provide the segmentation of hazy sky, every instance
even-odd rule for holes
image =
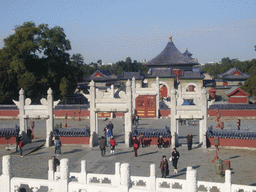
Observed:
[[[144,58],[148,61],[158,55],[165,47],[168,42],[169,36],[173,36],[173,41],[177,48],[183,53],[187,48],[200,63],[219,61],[224,57],[237,58],[242,61],[256,58],[256,53],[254,49],[256,42],[256,0],[184,0],[182,1],[172,0],[76,0],[0,0],[0,49],[4,46],[3,39],[12,34],[12,30],[17,25],[21,25],[27,21],[31,21],[35,22],[37,26],[42,23],[49,24],[49,27],[59,26],[63,28],[67,36],[71,43],[72,49],[69,54],[77,53],[81,53],[85,59],[85,63],[96,62],[101,59],[103,63],[113,63],[131,57],[132,60],[142,61]]]

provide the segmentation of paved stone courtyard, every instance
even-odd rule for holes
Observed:
[[[134,157],[133,148],[124,148],[124,120],[120,118],[112,119],[114,126],[114,134],[118,143],[114,155],[110,155],[108,148],[106,157],[101,157],[99,147],[90,148],[87,146],[81,146],[75,145],[71,146],[63,145],[62,150],[62,155],[57,158],[68,158],[70,161],[70,168],[72,172],[79,171],[81,160],[87,160],[87,171],[93,173],[114,174],[115,162],[126,162],[131,164],[131,173],[135,176],[149,176],[150,172],[150,164],[156,164],[156,173],[159,178],[161,175],[159,165],[162,155],[166,155],[169,160],[172,150],[171,148],[159,149],[155,146],[139,148],[138,153],[138,157]],[[198,147],[198,121],[195,126],[189,125],[181,125],[179,132],[179,142],[181,146],[177,148],[181,156],[178,165],[179,174],[173,174],[172,169],[171,162],[169,162],[170,172],[169,178],[186,179],[186,166],[193,166],[198,172],[198,180],[218,182],[224,182],[224,178],[215,174],[214,164],[211,162],[215,155],[215,148],[209,148],[207,149]],[[222,148],[218,151],[221,160],[230,160],[232,171],[232,183],[248,185],[256,185],[256,179],[255,175],[256,169],[256,150],[248,149]],[[14,176],[20,177],[37,178],[47,178],[48,161],[54,153],[54,147],[46,148],[44,147],[26,156],[22,157],[13,154],[14,172]],[[138,128],[165,128],[165,126],[170,126],[170,120],[166,119],[141,119]],[[45,139],[45,121],[41,120],[35,120],[35,134],[38,139]],[[71,127],[89,127],[89,120],[85,119],[78,121],[74,119],[69,119],[67,123]],[[241,130],[247,130],[256,131],[255,125],[256,120],[242,120]],[[4,128],[13,127],[19,124],[19,120],[0,120],[0,128]],[[191,132],[194,136],[192,151],[187,151],[186,140],[186,135]],[[236,120],[225,120],[225,129],[232,129],[236,130]],[[5,146],[0,146],[0,153],[1,157],[6,154],[11,154],[14,150],[14,146],[10,146],[11,151],[7,151]],[[99,126],[100,136],[103,135],[103,127],[110,122],[108,120],[99,119]],[[216,121],[209,120],[207,125],[215,127],[217,125]],[[64,119],[58,119],[54,122],[65,124]],[[0,161],[2,164],[2,157]]]

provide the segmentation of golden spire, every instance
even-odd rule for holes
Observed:
[[[169,42],[172,42],[172,36],[169,37]]]

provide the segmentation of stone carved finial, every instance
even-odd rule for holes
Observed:
[[[25,101],[25,105],[30,105],[31,103],[31,99],[30,98],[26,98]]]
[[[50,87],[47,92],[48,95],[52,95],[53,93],[52,89]]]
[[[24,95],[25,93],[23,88],[21,88],[19,92],[20,95]]]
[[[172,42],[172,36],[169,37],[169,42]]]
[[[130,178],[131,174],[130,165],[129,163],[125,163],[121,164],[121,185],[125,185],[129,187],[130,185]]]
[[[131,83],[129,79],[126,83],[126,86],[129,87],[131,86]]]
[[[63,158],[62,160],[61,158],[60,165],[61,179],[68,180],[69,178],[69,159],[65,158]]]
[[[90,87],[94,87],[95,86],[95,82],[92,80],[89,85]]]

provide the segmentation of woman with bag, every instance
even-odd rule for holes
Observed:
[[[168,162],[165,155],[163,156],[162,157],[162,161],[161,159],[160,167],[159,167],[161,170],[162,178],[166,178],[167,175],[169,175],[169,169]]]

